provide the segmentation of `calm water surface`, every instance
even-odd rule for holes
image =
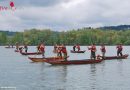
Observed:
[[[130,90],[130,60],[129,56],[128,59],[124,60],[114,60],[102,61],[104,62],[98,64],[84,65],[77,65],[57,66],[53,66],[49,64],[45,63],[33,63],[29,60],[27,56],[23,56],[18,53],[14,52],[14,49],[7,49],[3,47],[0,47],[0,87],[16,87],[16,90]],[[69,55],[69,59],[78,59],[76,60],[88,58],[90,57],[90,53],[87,49],[87,47],[83,46],[80,48],[83,50],[87,50],[86,53],[82,54],[74,54],[70,53],[70,51],[72,47],[67,47],[67,48]],[[107,51],[106,55],[116,55],[116,47],[114,46],[108,46],[106,47]],[[56,55],[52,53],[53,47],[49,46],[47,47],[46,48],[46,55],[47,57],[52,56],[56,56]],[[123,53],[125,53],[129,54],[130,52],[130,47],[125,45]],[[34,47],[29,47],[29,52],[33,52],[37,49]],[[97,47],[98,51],[97,54],[100,54],[100,47]],[[31,57],[40,57],[42,56],[37,56],[35,55]]]

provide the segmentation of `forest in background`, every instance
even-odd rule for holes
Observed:
[[[19,44],[23,44],[25,43],[29,45],[36,45],[42,41],[43,42],[47,45],[54,45],[55,43],[59,44],[72,45],[77,44],[77,43],[81,45],[89,45],[93,43],[99,45],[103,43],[107,45],[115,45],[121,43],[125,45],[130,45],[130,30],[104,30],[98,29],[86,28],[82,28],[84,29],[72,30],[68,31],[64,32],[65,31],[60,32],[54,31],[48,29],[44,29],[42,30],[36,29],[24,30],[24,32],[16,32],[11,35],[8,35],[8,34],[4,32],[0,32],[0,45],[15,44],[17,42],[21,43]]]

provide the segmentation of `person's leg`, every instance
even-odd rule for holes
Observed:
[[[90,57],[92,61],[93,56],[91,51],[91,53]]]
[[[62,57],[62,53],[60,51],[60,57]]]
[[[67,61],[67,53],[64,53],[64,61]]]
[[[94,61],[96,59],[96,55],[94,51],[93,53],[93,55]]]
[[[122,56],[122,51],[121,52],[120,50],[119,55]]]
[[[119,49],[117,52],[117,56],[119,56]]]
[[[93,51],[92,54],[92,59],[96,59],[95,53]]]
[[[57,57],[60,57],[60,54],[61,53],[57,52]]]
[[[105,52],[102,52],[102,58],[105,59]]]
[[[44,56],[45,52],[42,52],[42,57],[45,58],[45,54]]]
[[[120,52],[121,56],[123,56],[122,51]]]
[[[25,49],[26,54],[27,53],[27,49]]]

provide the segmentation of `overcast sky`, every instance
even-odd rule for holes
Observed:
[[[126,24],[130,24],[130,0],[13,0],[17,9],[14,11],[9,10],[5,11],[0,11],[0,30],[20,31],[22,31],[25,29],[37,28],[41,29],[48,28],[54,30],[61,31],[65,30],[64,31],[68,30],[81,28],[84,27],[90,27],[88,26],[95,27],[106,26],[115,25]],[[0,6],[5,6],[9,7],[9,4],[10,0],[0,0]]]

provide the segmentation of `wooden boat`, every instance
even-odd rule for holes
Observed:
[[[125,59],[130,55],[126,54],[122,56],[106,56],[104,60],[108,60],[117,59]]]
[[[28,53],[24,52],[19,52],[23,55],[41,55],[43,53],[39,52],[34,52],[30,53],[26,52]]]
[[[71,53],[84,53],[85,51],[86,50],[82,51],[75,51],[71,50]]]
[[[86,59],[82,60],[76,60],[62,61],[45,61],[48,63],[54,65],[66,65],[77,64],[75,65],[82,64],[93,64],[102,62],[104,60],[99,60],[101,59],[97,60]]]
[[[7,48],[16,48],[14,47],[4,47]]]
[[[53,57],[41,58],[29,57],[28,57],[31,61],[36,62],[41,62],[50,61],[54,60],[52,61],[59,60],[63,60],[65,58],[59,57]]]
[[[14,52],[21,52],[18,50],[14,50]]]

